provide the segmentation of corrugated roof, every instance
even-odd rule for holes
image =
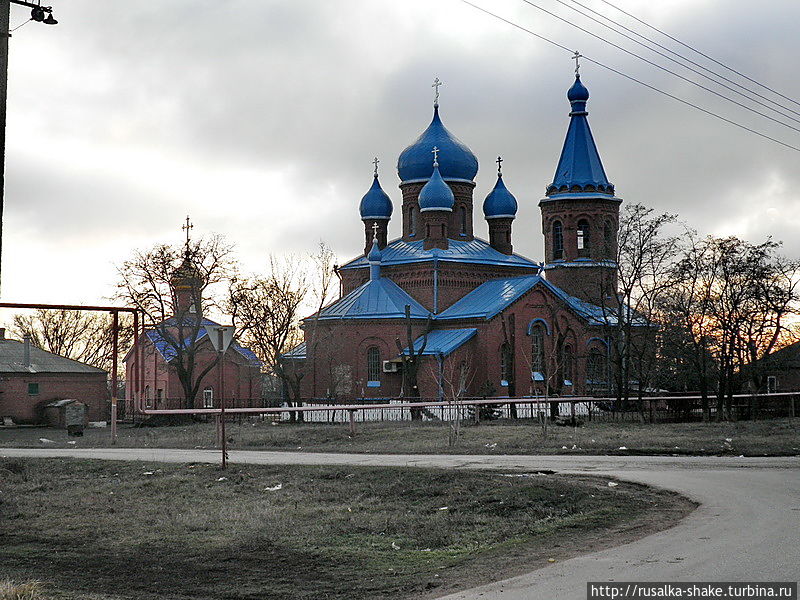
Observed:
[[[305,359],[307,355],[307,347],[306,342],[303,342],[283,354],[282,353],[281,358],[293,360],[298,360]]]
[[[447,356],[475,336],[477,332],[477,328],[467,328],[463,329],[443,330],[435,330],[430,332],[427,336],[427,341],[422,355],[438,355]],[[421,336],[414,341],[414,349],[417,353],[422,346],[424,336]],[[409,354],[408,346],[403,350],[403,354]]]
[[[482,284],[438,315],[437,320],[476,318],[490,319],[499,313],[538,283],[544,280],[539,276],[526,276],[516,278],[492,280]]]
[[[319,320],[334,319],[389,318],[401,318],[405,316],[405,305],[411,305],[411,318],[427,318],[429,312],[395,283],[388,278],[378,278],[367,282],[344,297],[323,309],[319,314]],[[313,319],[313,315],[305,320]]]
[[[95,374],[106,374],[104,370],[46,351],[32,345],[30,347],[30,365],[25,365],[25,344],[17,340],[2,339],[0,343],[0,373],[72,373]]]
[[[436,248],[425,250],[423,246],[423,240],[409,242],[399,239],[392,241],[382,250],[381,265],[385,266],[432,261],[434,257],[443,262],[458,262],[474,264],[483,264],[526,267],[538,270],[542,267],[537,263],[516,254],[506,255],[494,249],[485,241],[475,237],[472,241],[448,240],[448,249],[444,250]],[[365,257],[361,256],[344,265],[340,269],[349,269],[367,267],[368,263]]]

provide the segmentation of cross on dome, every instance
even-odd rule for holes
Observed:
[[[440,81],[438,77],[436,77],[431,87],[435,87],[435,91],[434,106],[438,108],[439,91],[439,87],[444,84]]]
[[[373,162],[372,160],[374,167],[374,177],[378,178],[378,163],[380,162],[378,158],[376,157],[374,157]]]
[[[379,227],[377,222],[374,222],[372,226],[373,232],[373,239],[376,240],[377,240],[377,234]]]
[[[571,59],[575,60],[575,73],[576,77],[579,77],[579,69],[580,67],[579,63],[579,59],[583,57],[584,56],[579,53],[580,52],[576,50],[575,49],[574,54],[571,58]]]
[[[180,228],[186,232],[185,251],[188,255],[190,244],[190,230],[194,228],[194,226],[191,222],[189,216],[187,215],[185,224]]]
[[[498,176],[502,176],[501,164],[503,161],[504,160],[500,157],[502,156],[498,156],[496,162],[498,166]]]
[[[434,146],[431,152],[434,154],[434,160],[433,165],[434,167],[438,167],[438,154],[440,151],[439,147]]]

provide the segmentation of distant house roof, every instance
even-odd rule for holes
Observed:
[[[319,320],[343,319],[401,318],[405,316],[405,305],[411,306],[411,318],[427,318],[429,312],[394,282],[386,278],[379,278],[368,281],[339,300],[324,308],[318,314]],[[306,318],[306,320],[313,319],[315,315]]]
[[[175,349],[161,334],[157,329],[146,330],[145,334],[150,341],[159,352],[165,361],[168,362],[175,358],[177,354]],[[252,351],[234,341],[231,343],[230,348],[235,350],[246,359],[253,366],[260,367],[262,363]],[[206,327],[218,326],[219,324],[207,318],[203,318],[194,343],[200,343],[208,336]],[[168,327],[173,327],[177,325],[177,320],[173,317],[164,321],[162,324]],[[184,339],[183,344],[183,348],[189,348],[193,343],[191,335]],[[183,325],[186,327],[193,326],[194,322]]]
[[[290,350],[282,354],[281,353],[281,358],[292,360],[301,360],[306,358],[307,354],[307,347],[306,342],[302,342]]]
[[[442,330],[435,330],[428,333],[426,345],[421,355],[438,355],[447,356],[475,336],[477,332],[477,328],[466,328],[464,329]],[[426,336],[421,336],[414,341],[414,350],[418,353]],[[403,351],[403,354],[409,354],[409,350],[407,346]]]
[[[506,255],[492,248],[489,243],[478,238],[474,238],[470,241],[448,240],[448,246],[446,250],[435,248],[426,250],[423,246],[423,240],[409,242],[399,239],[392,241],[382,250],[381,265],[385,266],[432,261],[434,257],[443,262],[454,262],[503,266],[516,266],[529,268],[538,272],[542,265],[516,254]],[[340,269],[350,269],[367,267],[368,263],[365,257],[361,256],[343,265]]]
[[[30,364],[25,364],[25,343],[17,340],[0,339],[0,373],[27,373],[31,374],[46,373],[107,374],[104,370],[46,351],[30,344]]]

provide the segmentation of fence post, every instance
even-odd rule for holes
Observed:
[[[351,437],[355,437],[356,433],[355,418],[355,410],[352,409],[348,411],[349,413],[349,425],[350,433]]]

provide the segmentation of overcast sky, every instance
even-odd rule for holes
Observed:
[[[181,224],[189,213],[197,234],[219,232],[235,243],[245,269],[262,269],[269,253],[308,253],[323,239],[343,262],[359,254],[364,239],[357,204],[371,183],[373,155],[380,158],[381,183],[396,205],[389,237],[400,235],[397,155],[426,128],[431,118],[434,76],[444,81],[440,100],[443,123],[475,152],[480,164],[475,193],[476,234],[487,237],[480,204],[495,182],[495,156],[503,154],[505,182],[521,204],[512,234],[516,252],[540,261],[543,252],[538,202],[553,175],[568,122],[565,93],[573,80],[570,55],[456,0],[320,0],[130,1],[52,0],[58,26],[29,23],[13,33],[10,44],[5,213],[2,264],[2,297],[5,301],[96,303],[113,293],[117,266],[137,248],[182,240]],[[590,90],[589,119],[609,178],[622,199],[676,213],[702,233],[735,234],[758,242],[768,234],[784,241],[787,255],[800,257],[800,153],[744,132],[589,63],[583,63],[582,80]],[[797,75],[799,4],[796,0],[617,0],[613,3],[791,98],[800,97]],[[800,133],[747,112],[620,52],[518,0],[474,1],[588,56],[724,116],[800,147]],[[610,38],[619,39],[552,0],[537,0],[541,5]],[[581,0],[585,4],[654,36],[599,0]],[[28,10],[14,6],[12,28],[27,20]],[[800,105],[781,101],[800,113]]]

